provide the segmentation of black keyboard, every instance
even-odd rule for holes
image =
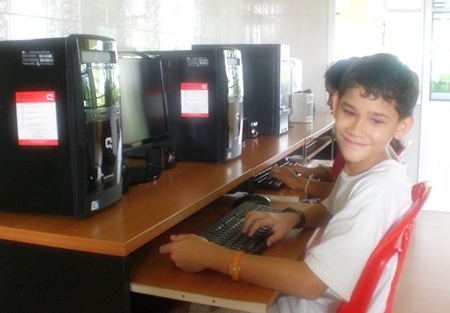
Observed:
[[[279,210],[271,206],[263,205],[248,201],[241,204],[203,231],[200,235],[209,241],[233,250],[242,251],[245,253],[256,254],[260,252],[265,248],[267,239],[272,233],[271,228],[266,226],[262,227],[251,237],[242,233],[243,222],[246,215],[249,211],[279,212]]]
[[[255,175],[254,180],[254,188],[258,189],[271,190],[278,190],[282,188],[283,187],[283,183],[279,180],[274,178],[270,178],[268,177],[269,173],[273,166],[269,166],[264,170]],[[284,159],[276,164],[276,166],[295,165],[300,164],[296,162],[292,162],[287,159]]]

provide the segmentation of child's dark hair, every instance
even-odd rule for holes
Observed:
[[[401,62],[398,57],[387,53],[380,53],[369,56],[366,56],[354,61],[347,71],[341,83],[339,90],[339,95],[344,95],[347,89],[359,86],[365,89],[362,97],[372,97],[376,99],[382,97],[385,101],[394,105],[400,119],[413,115],[413,110],[419,95],[419,79],[416,73],[412,71],[409,67]]]
[[[336,90],[338,90],[343,76],[346,71],[352,63],[354,61],[359,58],[357,57],[352,57],[345,59],[341,59],[335,62],[331,65],[330,66],[325,73],[325,80],[330,86]]]

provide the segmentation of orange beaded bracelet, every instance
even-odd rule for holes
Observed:
[[[234,255],[232,264],[229,265],[229,272],[231,276],[234,281],[239,281],[239,274],[241,270],[240,261],[241,258],[243,254],[243,252],[239,251],[237,251]]]

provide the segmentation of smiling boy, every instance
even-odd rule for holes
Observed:
[[[336,312],[341,302],[349,300],[354,287],[370,254],[393,223],[403,216],[411,204],[411,183],[408,179],[405,168],[389,145],[392,138],[401,139],[413,126],[413,110],[418,98],[419,84],[417,75],[393,55],[383,53],[360,58],[354,62],[347,72],[338,91],[333,98],[333,113],[335,117],[335,136],[345,161],[345,165],[330,196],[321,203],[308,205],[299,203],[296,208],[302,212],[268,213],[250,212],[245,219],[243,232],[252,235],[259,227],[266,225],[271,226],[274,234],[266,240],[269,246],[281,239],[294,227],[319,227],[327,223],[319,243],[309,249],[303,262],[243,254],[223,248],[194,235],[172,235],[170,243],[160,247],[160,253],[168,253],[177,266],[186,271],[194,272],[211,269],[244,281],[282,292],[269,312],[299,312],[303,313]],[[377,289],[377,296],[372,301],[369,312],[383,312],[391,278],[396,265],[396,259],[388,265]],[[238,266],[230,268],[231,262]]]

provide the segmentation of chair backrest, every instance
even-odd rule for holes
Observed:
[[[409,141],[406,141],[402,143],[401,143],[400,147],[396,150],[396,153],[399,157],[402,156],[403,152],[412,144],[412,140],[407,140]]]
[[[385,313],[391,313],[395,293],[403,266],[408,248],[411,232],[417,215],[422,208],[431,190],[431,185],[427,182],[422,182],[413,186],[412,193],[413,204],[401,220],[397,221],[384,236],[372,253],[356,285],[349,302],[343,302],[336,313],[347,313],[366,312],[369,306],[379,280],[387,263],[391,260],[394,255],[398,255],[397,267],[392,281],[390,290],[386,305]]]

